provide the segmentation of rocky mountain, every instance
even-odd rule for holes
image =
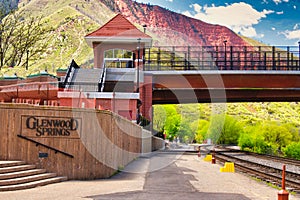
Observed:
[[[134,24],[147,25],[147,31],[157,36],[160,36],[156,42],[160,44],[163,43],[170,45],[189,45],[214,46],[223,45],[223,41],[227,39],[228,45],[248,45],[242,38],[226,27],[218,25],[209,24],[202,21],[187,17],[187,16],[167,10],[162,7],[139,3],[131,0],[117,0],[115,1],[105,0],[100,1],[113,11],[121,13]]]
[[[25,75],[37,73],[43,68],[54,74],[57,68],[67,68],[73,58],[78,64],[84,67],[93,67],[93,52],[84,40],[84,36],[103,25],[118,13],[122,14],[130,21],[140,29],[143,30],[143,25],[147,26],[146,31],[154,40],[154,45],[181,46],[191,45],[192,46],[198,45],[213,46],[218,45],[222,46],[225,39],[228,45],[249,45],[246,41],[226,27],[218,25],[214,25],[182,15],[154,5],[138,3],[132,0],[1,0],[12,3],[17,2],[19,10],[26,15],[34,15],[32,16],[42,15],[49,23],[53,30],[48,50],[40,60],[29,63],[29,70],[25,72]],[[13,73],[17,70],[20,75],[20,69],[3,69],[1,73]]]
[[[17,8],[18,4],[19,1],[17,0],[0,0],[0,12],[5,15],[6,14],[10,12],[12,10]]]

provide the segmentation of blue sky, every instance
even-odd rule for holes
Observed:
[[[269,45],[284,46],[290,46],[297,45],[300,40],[300,0],[246,0],[242,1],[236,0],[159,0],[136,0],[137,2],[148,3],[152,5],[157,5],[182,14],[213,24],[218,24],[223,25],[242,35],[255,39]]]

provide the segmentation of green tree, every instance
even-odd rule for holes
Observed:
[[[288,157],[300,160],[300,142],[296,143],[297,142],[294,142],[288,145],[284,148],[283,149],[284,155]]]
[[[153,128],[154,130],[159,132],[163,132],[165,124],[167,118],[167,114],[163,106],[161,105],[156,105],[154,106],[153,107]]]
[[[192,143],[192,140],[193,142],[195,135],[194,137],[194,132],[192,131],[190,122],[188,120],[184,119],[182,119],[177,133],[177,137],[179,137],[180,141],[184,142],[185,143]]]
[[[208,136],[212,141],[216,145],[222,133],[222,131],[224,124],[225,119],[225,115],[221,114],[217,114],[219,115],[213,115],[210,120],[210,125],[208,131]]]
[[[276,122],[264,122],[264,124],[262,127],[262,133],[266,142],[272,147],[274,151],[279,150],[289,144],[292,140],[293,136],[285,126],[282,126]]]
[[[236,145],[238,144],[238,140],[242,131],[242,128],[240,124],[234,117],[227,115],[225,115],[224,124],[222,129],[221,134],[218,140],[218,143],[221,144],[232,144]]]
[[[208,138],[207,134],[209,127],[209,123],[210,125],[209,121],[201,119],[194,121],[191,125],[192,130],[195,134],[195,139],[197,143],[201,143],[206,139]]]
[[[238,144],[241,148],[242,150],[246,150],[255,152],[260,153],[265,153],[267,150],[268,146],[264,139],[262,132],[261,133],[262,126],[260,123],[256,123],[258,124],[250,125],[244,127],[243,131],[240,135],[238,142]]]
[[[181,115],[177,113],[176,106],[177,105],[158,105],[154,106],[154,113],[153,126],[154,130],[159,131],[157,132],[162,132],[166,134],[166,138],[172,141],[176,136],[177,138],[177,132],[178,132],[181,120]]]
[[[169,140],[173,141],[176,136],[177,138],[177,133],[179,129],[181,121],[181,115],[177,113],[176,106],[174,105],[165,105],[163,106],[166,112],[166,116],[167,116],[164,128],[164,132]]]
[[[47,26],[47,22],[42,20],[42,17],[35,17],[29,16],[26,18],[24,18],[25,14],[21,12],[11,11],[7,16],[0,18],[0,69],[4,66],[19,66],[28,67],[28,61],[35,61],[41,58],[47,49],[48,43],[51,37],[51,29]]]
[[[291,123],[288,123],[281,125],[288,130],[291,134],[292,135],[292,139],[290,139],[294,142],[299,142],[300,140],[299,129],[294,126],[296,125]]]

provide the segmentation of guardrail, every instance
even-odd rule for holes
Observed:
[[[144,70],[148,71],[155,70],[300,70],[300,46],[277,47],[273,46],[228,46],[223,46],[162,46],[145,49],[144,60]]]

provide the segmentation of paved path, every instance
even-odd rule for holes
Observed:
[[[219,172],[220,165],[213,165],[200,159],[195,155],[184,155],[172,153],[158,153],[149,157],[140,158],[128,165],[123,172],[110,179],[106,179],[93,181],[70,181],[27,190],[10,192],[0,192],[0,199],[36,199],[40,200],[45,199],[72,199],[119,200],[150,200],[154,199],[165,200],[169,199],[180,200],[188,200],[193,199],[202,200],[250,200],[277,200],[277,190],[237,173],[223,173]],[[299,200],[300,198],[290,195],[289,200]]]

